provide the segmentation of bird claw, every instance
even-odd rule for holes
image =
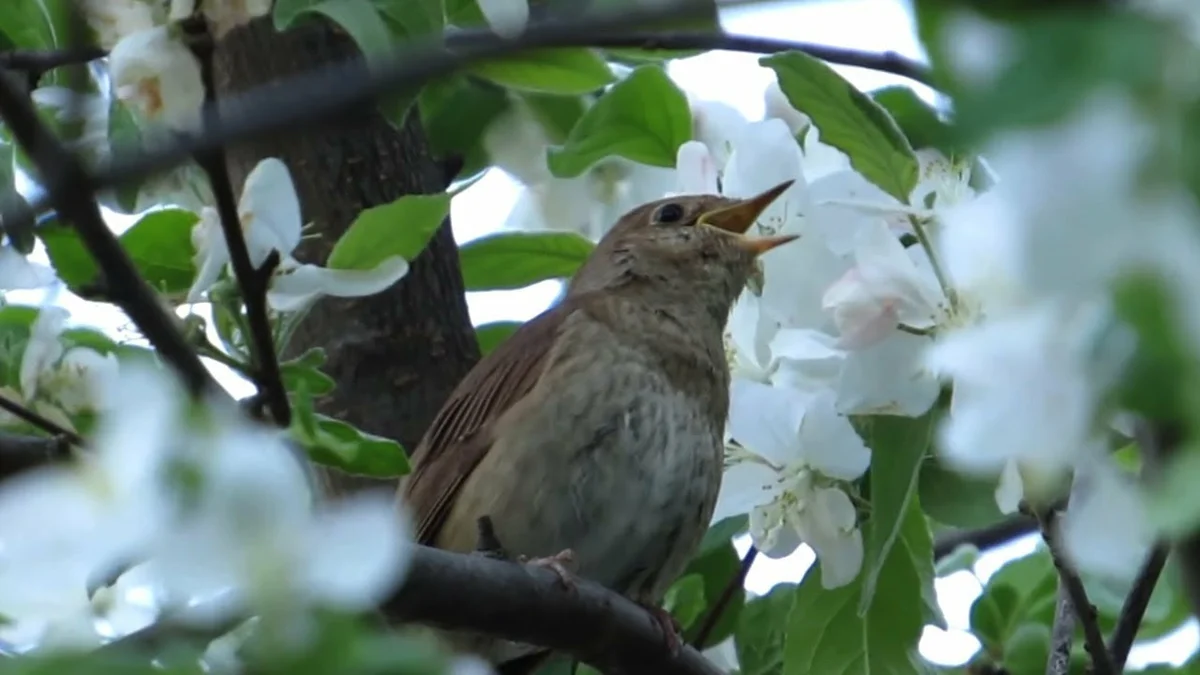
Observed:
[[[503,547],[495,532],[493,523],[490,516],[485,515],[477,518],[477,531],[476,548],[473,554],[493,559],[512,562],[512,558]]]
[[[650,615],[663,632],[665,645],[673,658],[679,655],[682,648],[681,627],[676,618],[662,607],[643,603],[639,603]]]
[[[575,561],[574,552],[570,549],[566,549],[551,556],[531,559],[526,556],[518,556],[518,563],[549,569],[557,575],[560,585],[567,591],[575,591],[577,587],[574,573],[568,568],[574,566]]]

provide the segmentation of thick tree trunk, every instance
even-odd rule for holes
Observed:
[[[480,356],[467,313],[457,253],[448,218],[425,251],[412,263],[409,273],[399,284],[379,294],[357,299],[324,298],[314,307],[295,336],[289,351],[296,353],[318,345],[328,352],[327,372],[338,382],[336,392],[318,402],[319,411],[348,421],[370,432],[400,441],[410,452],[451,390]],[[278,156],[288,165],[296,185],[306,222],[312,222],[319,237],[305,241],[297,257],[322,264],[335,241],[362,209],[387,203],[407,194],[437,192],[445,188],[447,180],[439,163],[432,158],[415,113],[399,131],[372,109],[332,122],[319,133],[282,135],[229,149],[229,164],[236,191],[255,164],[265,156]],[[231,32],[218,47],[215,65],[218,93],[236,92],[354,56],[355,48],[348,38],[324,21],[308,23],[280,35],[267,19]],[[338,493],[379,485],[379,481],[329,471],[328,486]]]

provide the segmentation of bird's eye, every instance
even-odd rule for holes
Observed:
[[[660,224],[669,224],[679,222],[685,215],[684,209],[680,204],[674,203],[668,203],[658,209],[653,218],[654,222]]]

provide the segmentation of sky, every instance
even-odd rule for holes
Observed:
[[[911,58],[924,59],[906,3],[901,0],[806,0],[731,7],[722,12],[722,24],[730,32],[876,51],[893,51]],[[1034,550],[1035,537],[1028,537],[981,557],[973,573],[963,571],[937,581],[937,594],[951,630],[926,629],[921,645],[922,654],[937,664],[956,665],[966,662],[978,648],[978,642],[964,630],[969,626],[969,609],[985,580],[1008,560]],[[698,98],[721,101],[736,107],[750,120],[763,118],[763,93],[773,73],[757,65],[758,55],[712,52],[670,64],[670,73],[679,85]],[[452,204],[452,227],[460,243],[498,230],[518,196],[520,185],[501,171],[493,170],[457,197]],[[544,282],[525,289],[467,294],[472,321],[477,324],[500,320],[525,320],[536,316],[557,297],[560,282]],[[1200,644],[1200,632],[1194,619],[1176,634],[1135,648],[1130,659],[1131,668],[1162,660],[1181,664]],[[753,593],[766,593],[775,583],[799,580],[814,558],[805,547],[789,558],[774,560],[759,556],[746,582]],[[73,322],[113,331],[127,321],[109,306],[85,302],[63,291],[51,300],[71,310]],[[920,95],[933,101],[934,91],[898,77],[857,68],[836,67],[846,78],[864,90],[898,83],[913,86]],[[217,376],[237,397],[251,394],[250,385],[219,365],[211,364]],[[12,302],[40,303],[47,299],[40,293],[9,293]],[[135,222],[136,218],[109,214],[114,229],[122,230]],[[740,554],[749,547],[748,537],[736,542]]]

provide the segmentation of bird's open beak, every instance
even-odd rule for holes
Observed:
[[[755,196],[740,201],[732,205],[703,214],[699,219],[699,223],[711,226],[738,235],[739,245],[756,256],[760,255],[780,245],[797,239],[799,235],[788,235],[764,237],[749,237],[744,234],[767,207],[794,183],[794,180],[788,180]]]

